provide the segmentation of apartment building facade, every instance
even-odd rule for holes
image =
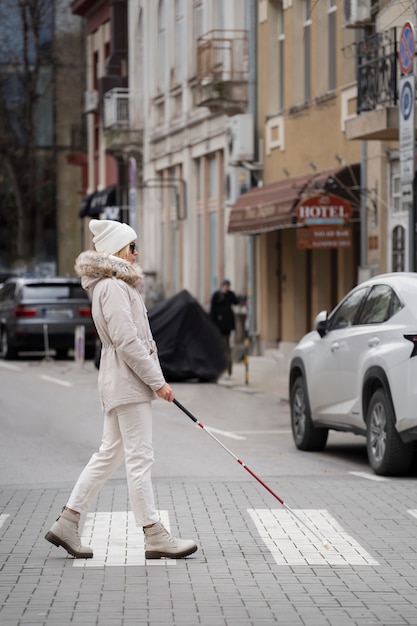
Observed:
[[[224,276],[230,279],[235,290],[250,307],[242,308],[239,320],[249,331],[255,350],[295,342],[312,327],[317,312],[330,309],[359,280],[376,272],[409,268],[400,249],[406,235],[397,228],[405,219],[399,186],[398,132],[385,137],[363,129],[365,109],[360,108],[361,96],[370,88],[359,71],[364,43],[394,19],[391,5],[347,15],[348,3],[341,0],[232,0],[228,2],[201,0],[104,0],[73,0],[72,11],[86,19],[87,55],[88,186],[81,211],[83,221],[99,216],[128,221],[139,231],[140,261],[145,270],[148,304],[186,288],[207,308],[212,294]],[[321,234],[301,217],[307,207],[320,217]],[[326,206],[343,213],[343,224],[330,222]],[[377,115],[384,103],[374,102]],[[399,26],[403,18],[394,11]]]
[[[99,216],[129,221],[139,232],[140,262],[145,270],[148,305],[158,298],[169,297],[185,287],[207,308],[212,294],[224,277],[229,278],[238,294],[246,293],[246,242],[227,234],[228,219],[224,183],[224,157],[228,119],[232,115],[245,112],[247,107],[247,36],[245,3],[238,0],[227,2],[200,0],[121,1],[98,2],[75,0],[71,9],[86,20],[87,54],[87,97],[93,102],[88,113],[88,187],[81,212],[86,225],[90,217]],[[98,202],[99,195],[116,187],[116,197]],[[226,91],[218,92],[219,85],[226,86]],[[117,57],[118,66],[108,61]]]
[[[372,207],[364,227],[364,237],[368,244],[366,249],[368,273],[374,274],[386,271],[416,271],[415,218],[415,148],[411,150],[411,178],[405,180],[401,161],[400,120],[402,81],[400,54],[401,40],[404,27],[409,24],[414,30],[415,12],[412,6],[404,7],[395,2],[366,3],[362,9],[362,18],[367,25],[358,43],[357,65],[358,85],[358,99],[357,114],[347,122],[346,133],[349,140],[359,142],[364,146],[364,161],[366,165],[366,188],[372,199]],[[415,54],[410,60],[410,79],[414,80],[415,70]]]

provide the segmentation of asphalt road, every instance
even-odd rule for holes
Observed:
[[[0,363],[0,405],[2,436],[0,442],[0,483],[9,485],[60,482],[73,482],[101,441],[102,415],[97,389],[97,371],[91,362],[80,365],[67,361],[20,360]],[[177,399],[187,408],[229,448],[258,474],[266,476],[341,474],[351,471],[371,472],[367,463],[364,439],[351,435],[331,433],[325,454],[301,453],[294,448],[290,427],[289,406],[274,395],[257,393],[252,394],[214,384],[174,383],[173,387]],[[154,440],[155,452],[154,477],[180,478],[190,476],[204,478],[222,477],[226,480],[242,479],[242,467],[176,406],[157,399],[154,403]],[[125,475],[122,468],[115,478]]]

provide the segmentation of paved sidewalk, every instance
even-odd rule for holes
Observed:
[[[289,359],[286,353],[278,350],[268,350],[264,356],[249,356],[247,365],[243,362],[235,363],[233,365],[232,375],[230,379],[223,375],[219,380],[218,384],[245,392],[250,393],[259,393],[276,395],[283,399],[288,399],[288,364]]]
[[[158,505],[174,532],[197,540],[200,550],[186,560],[144,562],[137,530],[127,516],[128,498],[125,483],[112,481],[103,489],[96,506],[84,523],[97,556],[87,561],[74,560],[42,538],[68,494],[69,488],[5,489],[1,491],[0,622],[2,626],[139,626],[273,626],[351,626],[417,624],[417,599],[415,578],[417,551],[416,511],[406,511],[410,485],[406,480],[379,482],[345,478],[342,491],[339,478],[323,477],[320,491],[313,476],[285,479],[296,511],[307,519],[325,532],[333,548],[326,552],[314,537],[296,524],[289,513],[280,508],[271,508],[270,495],[259,489],[253,481],[155,480]],[[384,500],[393,502],[389,513],[384,507]],[[323,510],[324,498],[332,515]],[[346,507],[346,497],[353,506]]]

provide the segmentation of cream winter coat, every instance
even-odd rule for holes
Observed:
[[[92,315],[102,346],[98,383],[100,396],[106,412],[122,404],[145,402],[156,398],[155,392],[161,388],[165,382],[159,362],[155,343],[153,339],[144,302],[139,291],[142,275],[139,267],[117,257],[93,251],[87,251],[80,254],[76,260],[75,269],[81,280],[82,285],[89,293],[92,303]]]

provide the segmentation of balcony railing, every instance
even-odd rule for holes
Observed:
[[[119,129],[124,128],[129,128],[129,102],[130,96],[129,89],[123,88],[115,88],[105,93],[103,98],[104,110],[104,128],[107,129],[115,128]]]
[[[396,105],[398,101],[398,94],[397,71],[398,60],[396,30],[394,28],[389,30],[380,32],[358,43],[356,48],[357,58],[357,79],[358,91],[357,110],[358,114],[374,110],[381,106]]]
[[[213,30],[198,38],[197,43],[197,79],[202,82],[242,81],[247,80],[248,58],[248,36],[246,30]]]

